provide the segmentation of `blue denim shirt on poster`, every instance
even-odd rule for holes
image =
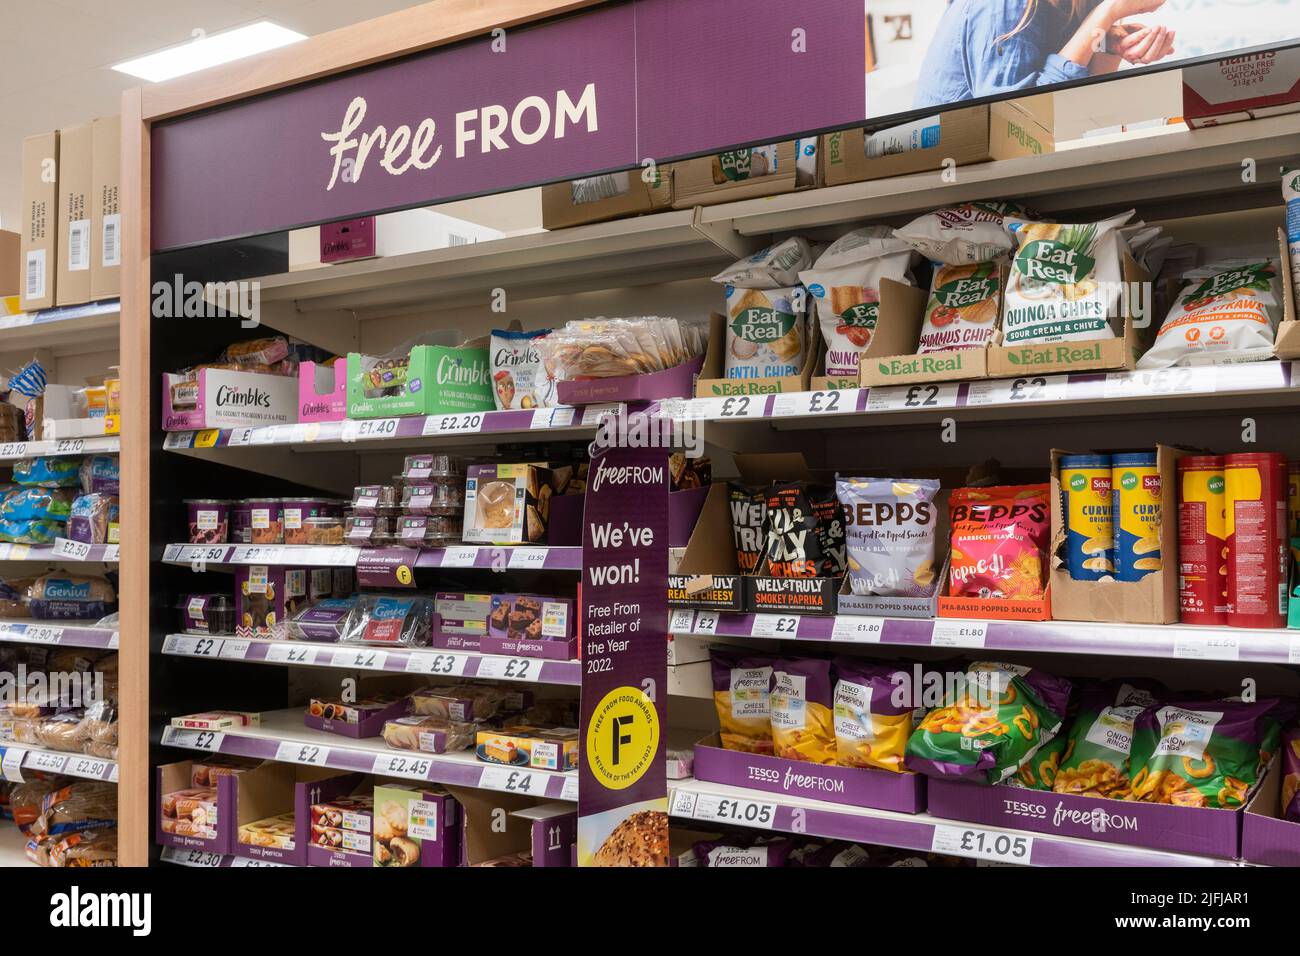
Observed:
[[[1089,69],[1062,58],[1058,52],[1071,37],[1078,24],[1069,22],[1068,11],[1044,0],[1030,23],[1018,34],[995,45],[995,39],[1013,31],[1019,23],[1029,0],[951,0],[941,19],[922,64],[914,100],[916,109],[1075,80],[1089,76]]]

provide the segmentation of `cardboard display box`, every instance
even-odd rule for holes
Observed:
[[[366,387],[368,373],[363,369],[363,356],[355,351],[347,356],[348,417],[354,419],[494,410],[495,406],[491,384],[487,348],[417,345],[411,348],[404,378],[392,386],[382,388],[383,394],[373,394],[376,389]]]
[[[890,139],[900,151],[872,157],[867,155],[867,132],[860,128],[823,135],[820,150],[825,185],[831,186],[937,170],[949,161],[964,165],[1054,152],[1052,94],[1044,94],[1005,102],[949,110],[935,116],[874,134],[877,143]]]
[[[311,806],[351,792],[360,778],[360,774],[347,774],[328,768],[270,762],[235,777],[235,841],[232,849],[235,856],[295,866],[307,866],[307,852],[311,839]],[[275,844],[262,844],[244,827],[285,814],[293,815],[293,836],[291,840]]]
[[[304,423],[334,421],[341,421],[346,417],[347,405],[347,366],[345,360],[337,360],[331,364],[319,364],[308,361],[300,363],[298,374],[298,421]]]
[[[118,297],[120,289],[121,240],[120,185],[120,116],[96,118],[92,123],[92,170],[90,210],[92,244],[90,298],[96,301]]]
[[[1070,372],[1116,370],[1133,370],[1139,357],[1147,350],[1160,323],[1154,315],[1149,316],[1145,328],[1139,328],[1131,304],[1136,295],[1120,295],[1121,314],[1110,319],[1114,337],[1103,339],[1008,345],[1003,344],[1003,332],[1000,326],[987,355],[988,375],[993,378],[1014,377],[1028,373],[1043,374]],[[1122,252],[1122,280],[1129,289],[1152,284],[1152,277],[1135,262],[1127,252]],[[1142,296],[1143,301],[1150,303],[1154,296]]]
[[[424,787],[408,782],[376,784],[374,789],[373,866],[381,867],[456,867],[462,855],[463,817],[459,803],[447,789],[431,784]]]
[[[1278,232],[1279,250],[1279,264],[1282,275],[1284,306],[1284,315],[1275,336],[1274,353],[1279,359],[1300,359],[1300,317],[1297,313],[1300,291],[1296,288],[1294,267],[1291,258],[1285,231],[1279,228]]]
[[[577,829],[576,806],[572,803],[554,801],[544,802],[532,797],[470,788],[448,787],[463,809],[463,835],[460,865],[474,867],[511,854],[531,854],[533,867],[572,866],[576,851]]]
[[[4,300],[18,296],[23,284],[21,280],[22,272],[21,264],[22,260],[22,241],[19,233],[0,229],[0,316],[10,314],[10,310]],[[19,307],[15,302],[12,312],[17,312]]]
[[[297,420],[297,381],[292,377],[213,369],[201,369],[196,380],[187,375],[163,373],[163,430],[178,431],[291,423]]]
[[[822,183],[820,142],[814,137],[731,151],[680,162],[674,165],[672,207],[680,209],[775,195],[818,186]]]
[[[709,340],[700,375],[695,385],[695,397],[755,395],[804,391],[809,390],[811,377],[823,347],[819,326],[814,316],[807,317],[804,364],[799,374],[794,376],[751,378],[725,378],[725,363],[727,339],[727,318],[721,314],[711,313],[709,325]]]
[[[1060,458],[1075,453],[1053,449],[1051,453],[1051,535],[1049,580],[1052,597],[1052,618],[1064,620],[1158,624],[1178,623],[1179,617],[1178,502],[1177,460],[1187,452],[1157,444],[1157,467],[1161,482],[1161,511],[1160,548],[1162,568],[1147,574],[1138,581],[1076,581],[1070,577],[1065,555],[1067,531],[1064,525],[1063,499],[1059,478]]]
[[[157,803],[155,807],[155,842],[160,846],[225,855],[232,853],[235,843],[235,829],[236,775],[222,774],[211,789],[215,792],[215,801],[203,809],[204,827],[209,836],[177,832],[176,819],[164,811],[164,798],[170,794],[193,789],[193,760],[158,766],[155,772],[155,788]]]
[[[648,182],[645,177],[646,170],[642,168],[543,186],[541,194],[543,228],[550,230],[623,218],[672,208],[674,175],[672,164],[655,165],[653,176]]]
[[[26,313],[55,306],[56,278],[58,262],[58,196],[59,133],[51,132],[25,138],[22,149],[21,220],[21,307]]]
[[[1242,835],[1241,856],[1245,861],[1260,865],[1293,867],[1300,866],[1300,823],[1282,819],[1280,814],[1283,774],[1279,761],[1275,759],[1256,792],[1247,805],[1242,820]]]
[[[58,190],[58,262],[56,280],[56,305],[61,306],[81,304],[90,301],[91,265],[97,246],[92,237],[93,128],[90,123],[60,130]]]
[[[601,378],[563,380],[557,381],[557,398],[561,405],[580,405],[619,402],[641,402],[672,398],[686,398],[693,394],[696,381],[704,362],[704,357],[696,357],[669,369],[639,374]]]
[[[1182,70],[1183,116],[1189,127],[1198,128],[1300,111],[1300,49],[1291,48],[1235,56],[1208,63],[1186,67]]]
[[[301,230],[302,235],[318,232],[318,245],[313,256],[307,253],[306,243],[291,239],[290,270],[325,264],[462,246],[504,237],[501,231],[426,208],[417,208],[375,216],[362,217],[325,224],[314,230]]]

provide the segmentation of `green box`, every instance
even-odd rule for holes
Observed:
[[[418,345],[411,349],[404,377],[384,390],[391,394],[367,395],[364,381],[363,361],[366,357],[358,353],[349,353],[347,360],[347,417],[351,419],[440,414],[452,412],[487,411],[495,408],[490,375],[488,349]]]

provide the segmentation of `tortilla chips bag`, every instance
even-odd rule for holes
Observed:
[[[773,670],[773,659],[714,648],[711,652],[711,666],[715,705],[720,725],[720,739],[724,749],[770,755],[773,751],[770,699]]]
[[[851,591],[856,595],[927,596],[932,593],[936,573],[935,564],[936,496],[941,488],[938,479],[837,478],[836,486],[847,524],[847,561]]]
[[[1011,600],[1035,600],[1043,597],[1050,521],[1048,484],[957,489],[952,492],[949,503],[951,530],[950,595]]]
[[[1300,824],[1300,728],[1291,728],[1284,733],[1283,738],[1282,770],[1284,775],[1282,783],[1282,818]]]
[[[1148,689],[1127,684],[1094,683],[1087,686],[1083,692],[1079,714],[1068,734],[1068,742],[1052,787],[1056,793],[1117,798],[1127,796],[1130,780],[1130,754],[1135,720],[1144,710],[1157,704],[1155,695]]]
[[[836,741],[836,764],[847,767],[868,767],[898,772],[904,772],[903,760],[906,744],[913,730],[913,708],[899,697],[906,684],[902,679],[908,675],[893,665],[867,663],[855,658],[842,657],[835,660],[836,681],[834,691],[834,726]]]
[[[836,760],[836,740],[832,707],[833,695],[830,661],[813,659],[780,659],[774,667],[771,697],[771,722],[773,747],[776,756],[819,764],[834,764]]]
[[[1135,720],[1131,757],[1131,799],[1162,804],[1217,809],[1237,809],[1245,805],[1249,793],[1262,775],[1261,753],[1269,736],[1277,732],[1276,712],[1281,702],[1275,698],[1263,698],[1249,703],[1241,700],[1190,700],[1172,701],[1147,708]]]
[[[1009,663],[971,663],[961,682],[946,692],[943,706],[928,712],[906,744],[905,767],[932,776],[967,778],[997,785],[1018,772],[1038,751],[1058,734],[1068,707],[1072,683],[1039,670]]]

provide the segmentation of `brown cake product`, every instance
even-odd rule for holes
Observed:
[[[669,851],[668,815],[660,811],[641,811],[632,814],[614,829],[593,856],[593,865],[601,867],[655,867],[668,865]]]

